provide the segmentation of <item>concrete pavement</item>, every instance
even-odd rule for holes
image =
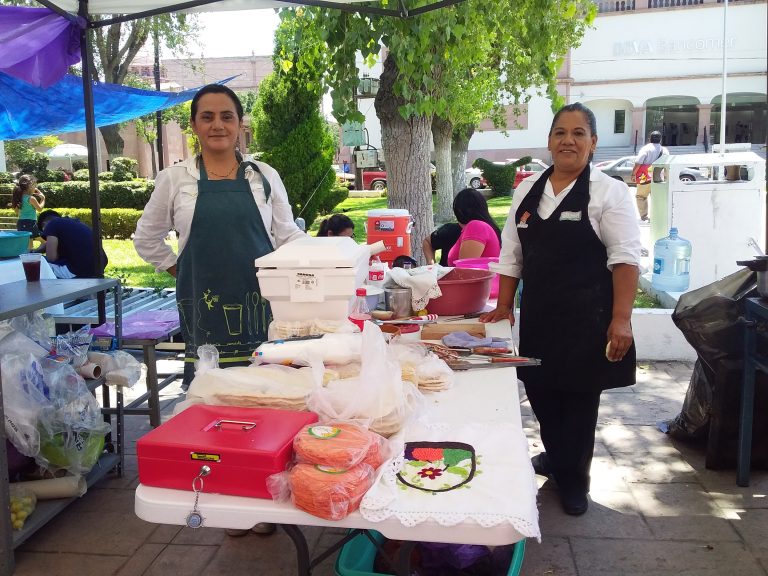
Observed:
[[[599,419],[590,508],[583,517],[569,517],[561,511],[556,491],[541,477],[539,495],[542,542],[528,541],[522,576],[768,576],[768,471],[753,471],[750,488],[737,488],[734,471],[705,470],[703,449],[675,442],[657,430],[656,423],[678,415],[692,370],[691,362],[640,362],[636,387],[605,392]],[[128,459],[124,477],[104,479],[16,550],[17,576],[152,576],[183,575],[223,576],[288,575],[296,573],[293,546],[287,535],[230,537],[219,529],[192,530],[175,526],[149,524],[137,518],[133,511],[133,494],[138,481],[134,441],[150,429],[146,416],[127,417],[128,441],[126,448]],[[524,427],[533,453],[541,451],[536,422],[521,388]],[[341,530],[306,528],[310,549],[322,550]],[[182,392],[173,384],[162,392],[165,415]],[[318,576],[334,575],[333,560],[327,560],[313,572]]]

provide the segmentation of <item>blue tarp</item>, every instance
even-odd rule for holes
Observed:
[[[0,72],[0,140],[9,140],[85,130],[85,124],[82,82],[80,77],[69,75],[47,89],[38,88]],[[96,126],[103,126],[124,122],[192,99],[199,88],[192,89],[177,93],[149,91],[118,85],[94,82],[93,91]],[[228,82],[230,78],[220,83]]]

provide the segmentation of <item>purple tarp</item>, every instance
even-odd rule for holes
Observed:
[[[79,25],[61,16],[46,8],[35,8],[8,6],[0,6],[0,71],[36,86],[47,87],[55,83],[67,73],[68,67],[80,61],[80,46]]]
[[[128,339],[153,339],[165,337],[173,330],[179,327],[179,317],[178,310],[159,310],[155,311],[136,312],[124,318],[122,324],[122,337]],[[114,323],[108,322],[90,330],[90,333],[96,336],[114,336]]]

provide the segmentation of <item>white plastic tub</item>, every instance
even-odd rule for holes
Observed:
[[[364,285],[368,271],[369,249],[346,237],[333,237],[321,238],[309,236],[282,246],[274,252],[255,260],[262,295],[270,301],[274,319],[282,321],[308,320],[314,318],[337,320],[346,318],[357,287]]]

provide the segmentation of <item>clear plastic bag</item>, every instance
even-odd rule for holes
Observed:
[[[131,387],[141,379],[142,371],[142,364],[130,354],[124,351],[117,350],[109,352],[89,351],[87,358],[88,362],[100,366],[108,385],[116,386]]]
[[[311,320],[288,321],[282,321],[274,320],[270,323],[268,331],[268,340],[302,337],[313,335],[320,335],[330,333],[350,333],[358,331],[357,327],[346,319],[340,320],[310,319]]]
[[[269,342],[264,343],[259,346],[254,354],[254,361],[261,363],[268,363],[289,365],[310,366],[314,364],[334,364],[343,365],[360,360],[362,339],[360,333],[330,333],[318,338],[304,340]]]
[[[421,344],[399,342],[389,344],[390,352],[400,363],[404,379],[411,381],[418,386],[421,391],[438,391],[452,388],[455,378],[453,370],[441,359]]]
[[[89,332],[90,326],[87,325],[76,331],[56,336],[52,339],[52,352],[58,355],[67,357],[75,368],[81,367],[87,360],[88,353],[93,337]]]
[[[330,520],[340,520],[357,510],[363,497],[373,484],[375,476],[373,469],[366,464],[361,464],[345,470],[331,467],[299,463],[288,472],[291,500],[296,507],[318,517]]]
[[[361,426],[352,423],[326,422],[307,425],[298,432],[294,439],[293,445],[297,461],[307,463],[345,469],[361,463],[366,463],[376,470],[385,459],[384,455],[387,441],[381,436]]]
[[[371,430],[387,437],[401,429],[404,423],[423,406],[423,396],[413,384],[403,381],[399,363],[391,355],[381,330],[375,324],[368,322],[364,328],[360,353],[361,367],[359,376],[323,383],[323,365],[316,362],[312,365],[315,375],[315,388],[308,398],[308,407],[319,415],[322,421],[357,421],[366,422]]]
[[[85,475],[100,458],[104,445],[104,437],[112,428],[103,420],[99,404],[88,389],[84,381],[69,364],[63,364],[44,374],[50,392],[48,402],[39,412],[37,425],[40,436],[40,450],[36,457],[37,464],[50,469],[64,469],[75,475]]]
[[[12,328],[32,339],[47,350],[50,350],[50,337],[54,332],[53,320],[44,318],[41,312],[37,311],[15,317],[7,321]]]
[[[41,410],[48,402],[49,391],[40,362],[31,354],[0,356],[0,372],[2,372],[2,390],[4,407],[6,435],[20,453],[26,456],[35,457],[39,453],[40,439],[37,427],[38,416]]]
[[[206,344],[198,347],[197,352],[198,358],[195,362],[195,374],[199,375],[208,370],[219,368],[219,354],[217,349],[214,345]]]
[[[34,493],[29,490],[11,483],[9,486],[10,498],[10,508],[11,522],[13,530],[21,530],[29,516],[34,512],[37,503],[37,499]]]

